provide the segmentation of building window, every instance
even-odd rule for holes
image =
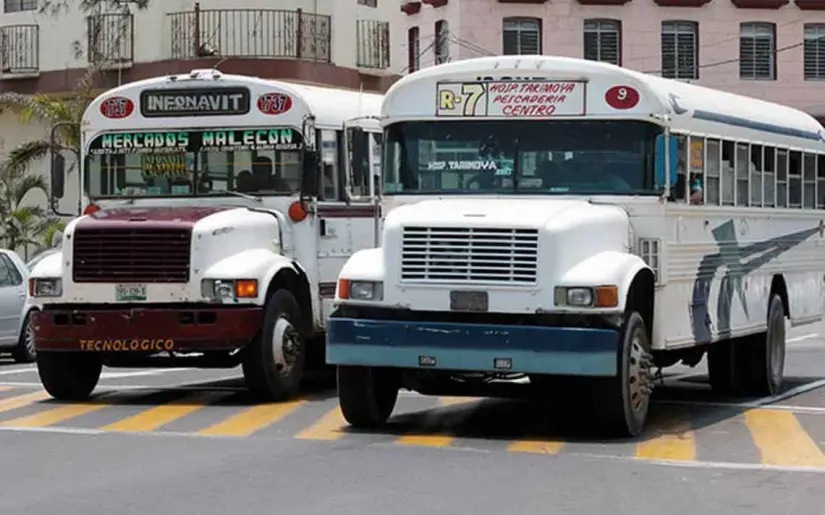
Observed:
[[[542,37],[542,29],[541,20],[533,18],[520,18],[511,17],[503,19],[502,42],[503,55],[540,55],[542,51],[541,41]]]
[[[25,11],[33,11],[37,9],[38,0],[4,0],[4,12],[9,13]]]
[[[379,0],[357,0],[358,4],[363,5],[369,7],[377,7],[377,1]]]
[[[435,45],[435,64],[437,65],[450,61],[450,51],[449,28],[448,22],[444,20],[440,20],[435,23],[435,36],[436,40]]]
[[[410,73],[420,69],[420,48],[419,27],[411,27],[408,31],[408,39],[407,43],[408,49],[408,72]]]
[[[621,65],[621,22],[613,20],[585,20],[584,25],[584,58],[590,60],[605,62],[617,65]]]
[[[804,77],[806,80],[815,79],[825,79],[825,24],[805,24],[804,29]]]
[[[741,23],[740,28],[740,78],[750,80],[760,79],[765,80],[776,80],[775,40],[776,32],[774,23]]]
[[[664,21],[662,25],[661,42],[662,66],[662,77],[676,79],[698,79],[698,23],[690,21]]]

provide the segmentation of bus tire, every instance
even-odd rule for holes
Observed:
[[[778,395],[782,387],[786,348],[786,338],[784,305],[781,298],[778,294],[773,294],[770,300],[767,318],[767,328],[765,332],[750,337],[746,347],[747,351],[742,357],[746,363],[745,386],[749,395],[763,397]]]
[[[80,352],[56,352],[42,351],[37,353],[36,360],[39,377],[44,388],[53,398],[63,401],[82,401],[88,399],[98,383],[102,369],[102,361],[98,356]]]
[[[596,408],[601,432],[612,437],[636,437],[642,433],[646,423],[652,390],[651,374],[652,360],[647,328],[642,315],[636,311],[629,311],[625,316],[619,335],[619,349],[617,353],[617,373],[615,377],[595,379],[593,404]]]
[[[389,419],[396,404],[400,387],[393,372],[389,370],[371,367],[343,366],[337,366],[337,387],[340,407],[345,420],[353,427],[359,429],[373,429],[381,426]]]
[[[306,357],[306,341],[299,329],[302,315],[295,297],[288,289],[278,289],[268,300],[264,309],[264,318],[261,330],[244,351],[242,362],[242,369],[247,387],[258,396],[268,401],[281,402],[291,398],[297,394],[303,377]]]

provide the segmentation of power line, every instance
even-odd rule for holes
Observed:
[[[737,41],[742,37],[739,35],[735,35],[730,37],[722,39],[706,45],[700,45],[697,49],[699,51],[715,47],[720,45]],[[627,61],[622,61],[629,63],[659,58],[660,54],[652,55],[640,57],[636,57]],[[805,21],[805,17],[791,21],[776,25],[777,30],[788,26],[797,24]],[[664,20],[667,21],[675,21],[673,22],[683,21],[694,22],[694,20]]]

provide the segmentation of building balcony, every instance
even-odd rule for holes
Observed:
[[[371,70],[387,70],[390,66],[390,22],[370,20],[358,20],[356,23],[356,34],[357,54],[356,67]]]
[[[331,62],[331,16],[304,13],[301,9],[295,11],[270,9],[201,9],[197,3],[193,11],[180,12],[167,14],[171,25],[171,59],[195,59],[207,57],[288,58],[327,63]]]
[[[434,8],[437,8],[442,7],[448,4],[449,0],[422,0],[422,2],[429,5]]]
[[[112,14],[93,15],[87,17],[87,59],[89,64],[100,69],[119,69],[130,68],[134,63],[134,18],[132,14],[124,13],[110,13]]]
[[[825,10],[825,0],[795,0],[796,6],[801,10],[816,10],[820,11]]]
[[[408,15],[411,15],[419,13],[422,7],[422,1],[418,0],[400,0],[401,11]]]
[[[11,25],[0,27],[0,79],[29,78],[39,75],[39,57],[40,53],[39,36],[39,26],[33,24]]]

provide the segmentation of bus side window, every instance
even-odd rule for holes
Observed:
[[[369,176],[370,172],[369,161],[370,156],[369,151],[369,134],[365,131],[355,132],[353,128],[349,128],[347,136],[348,144],[348,154],[351,164],[349,189],[352,196],[361,197],[369,195]],[[353,151],[358,145],[363,150],[362,154],[358,156],[354,156]],[[361,162],[354,162],[354,157],[360,158]],[[360,141],[355,141],[356,136]]]
[[[725,139],[722,143],[721,176],[721,205],[734,205],[735,201],[734,192],[735,194],[735,177],[734,173],[735,153],[735,146],[733,142]]]
[[[817,155],[817,208],[821,209],[825,209],[825,155]]]
[[[788,206],[788,190],[787,186],[788,174],[788,149],[777,149],[776,153],[777,157],[776,170],[776,207],[784,208]]]
[[[332,201],[339,200],[339,146],[336,131],[324,129],[320,131],[320,139],[322,170],[321,187],[322,195],[323,200]]]
[[[764,165],[763,156],[764,148],[760,145],[751,145],[750,150],[750,202],[751,206],[761,207],[763,204],[763,184],[762,182]]]
[[[718,205],[720,202],[720,187],[721,165],[721,142],[717,139],[707,139],[706,144],[707,148],[706,153],[706,159],[707,163],[706,170],[705,199],[705,203],[709,205]]]
[[[806,209],[816,209],[816,179],[817,175],[816,166],[816,155],[809,153],[805,153],[803,156],[803,207]]]
[[[671,200],[678,202],[685,202],[688,197],[689,181],[687,170],[688,168],[687,164],[689,159],[689,150],[687,142],[688,138],[685,135],[679,134],[674,135],[677,142],[678,161],[677,166],[677,179],[676,183],[671,185]]]
[[[791,151],[790,155],[788,171],[788,207],[798,208],[802,208],[802,154],[798,151]]]
[[[750,152],[750,145],[747,143],[736,143],[736,162],[735,166],[736,172],[736,205],[743,206],[748,206],[750,193],[749,188],[749,174],[752,167]]]
[[[769,207],[774,207],[776,203],[776,149],[772,147],[764,147],[763,171],[764,193],[764,206]]]

